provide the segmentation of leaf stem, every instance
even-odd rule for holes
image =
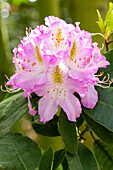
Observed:
[[[105,39],[105,44],[107,53],[109,50],[108,46],[109,44],[108,39]]]
[[[113,40],[111,41],[110,42],[109,40],[108,45],[113,42]]]

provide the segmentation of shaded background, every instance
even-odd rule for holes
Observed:
[[[63,19],[68,23],[73,23],[73,25],[75,21],[79,21],[81,22],[80,26],[81,28],[93,33],[94,32],[100,32],[98,25],[96,24],[97,18],[96,8],[97,9],[99,9],[103,18],[104,18],[108,8],[108,4],[109,0],[93,0],[95,1],[89,0],[6,0],[2,1],[0,1],[0,84],[2,84],[6,81],[7,81],[3,74],[7,74],[9,76],[13,74],[14,72],[14,67],[12,63],[12,59],[13,55],[12,51],[14,47],[18,47],[17,46],[20,42],[20,41],[25,34],[25,29],[26,27],[30,27],[34,28],[38,25],[40,24],[44,24],[44,17],[48,16],[49,15],[53,15],[59,17]],[[92,40],[98,42],[100,47],[103,40],[100,36],[95,36]],[[5,93],[4,93],[0,91],[0,100],[4,97]]]
[[[35,28],[37,25],[44,24],[44,18],[49,15],[53,15],[59,17],[63,19],[68,23],[73,23],[73,24],[77,21],[81,22],[80,26],[82,30],[83,29],[93,33],[101,31],[96,23],[97,19],[98,21],[97,16],[96,9],[100,9],[99,10],[104,20],[106,13],[108,9],[109,0],[6,0],[2,1],[0,1],[0,85],[2,84],[3,85],[5,81],[7,81],[5,77],[4,76],[5,74],[9,76],[11,76],[14,72],[15,68],[12,62],[13,55],[12,50],[16,47],[17,47],[21,40],[24,35],[25,37],[25,31],[26,27],[30,27]],[[27,118],[25,117],[20,120],[14,128],[13,130],[24,133],[28,136],[35,140],[37,143],[37,136],[32,129],[31,124],[29,117],[31,115],[27,115]],[[57,148],[60,146],[62,149],[62,143],[61,138],[56,139],[58,138],[53,139],[53,141],[48,137],[46,137],[46,141],[44,136],[42,136],[38,135],[38,143],[41,148],[48,148],[46,147],[50,144],[47,143],[50,143]],[[92,139],[89,133],[89,131],[86,135],[87,142],[85,143],[88,147],[92,148]],[[103,38],[99,36],[94,36],[92,41],[96,41],[98,42],[100,47],[101,47],[103,42],[104,42]],[[2,100],[5,94],[1,90],[0,93],[0,100]],[[80,130],[84,130],[85,126],[85,122]],[[110,1],[113,2],[113,0]]]

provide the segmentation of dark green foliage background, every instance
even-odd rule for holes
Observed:
[[[99,170],[98,166],[103,170],[113,170],[113,85],[107,89],[104,89],[99,87],[95,88],[98,92],[99,99],[95,109],[87,109],[83,107],[83,113],[76,123],[68,121],[66,114],[61,110],[59,116],[54,116],[53,120],[50,121],[45,124],[41,123],[38,116],[34,118],[30,116],[26,118],[30,120],[30,124],[32,131],[31,133],[38,132],[38,142],[36,143],[25,134],[27,133],[20,129],[21,133],[16,132],[16,126],[19,120],[26,119],[25,116],[28,112],[27,99],[22,98],[21,93],[10,95],[6,95],[5,99],[0,104],[0,167],[4,168],[7,170],[19,170],[17,169],[26,170],[65,170]],[[7,81],[3,74],[7,74],[9,76],[13,74],[15,69],[12,63],[12,59],[13,55],[12,51],[14,47],[17,47],[25,33],[25,28],[30,27],[35,28],[36,26],[44,23],[44,17],[50,15],[54,15],[64,19],[68,23],[74,23],[76,21],[81,21],[81,29],[84,29],[90,32],[100,32],[98,25],[96,24],[97,18],[96,9],[99,9],[103,18],[105,17],[108,7],[109,0],[97,0],[93,1],[87,0],[38,0],[34,2],[30,2],[29,0],[7,0],[0,2],[0,11],[4,8],[9,10],[9,16],[4,19],[0,12],[0,85]],[[79,128],[84,125],[84,121],[87,128],[94,143],[92,149],[87,147],[87,136],[80,134],[78,139]],[[105,70],[101,69],[98,71],[104,71],[105,76],[108,72],[113,79],[113,49],[107,53],[105,55],[110,64]],[[92,40],[98,42],[100,47],[104,39],[96,35]],[[33,102],[37,100],[34,95],[32,103],[37,109],[37,102]],[[0,100],[4,99],[5,93],[0,91]],[[55,139],[59,140],[57,148],[55,142],[50,142]],[[41,143],[46,146],[42,149],[41,147]],[[82,139],[86,140],[84,143],[81,143]],[[22,129],[20,122],[18,127]],[[48,148],[46,144],[49,138]],[[102,52],[105,53],[105,47]]]

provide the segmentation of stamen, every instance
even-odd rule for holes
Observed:
[[[2,84],[1,87],[0,87],[3,92],[13,93],[17,92],[21,90],[21,88],[16,89],[8,88],[5,84],[6,90],[4,90]]]
[[[39,50],[38,46],[36,44],[35,50],[35,54],[36,58],[40,65],[43,65],[43,61],[41,56]]]
[[[31,28],[30,26],[29,29],[26,27],[26,36],[30,36],[28,35],[30,34],[32,29]]]
[[[7,79],[8,80],[10,79],[6,76],[8,75],[4,75]]]
[[[109,80],[110,76],[111,75],[107,74],[108,78],[107,76],[107,80],[105,75],[103,79],[101,80],[103,81],[99,81],[95,84],[98,86],[103,88],[107,88],[110,87],[111,83],[112,85],[112,81]],[[99,76],[102,76],[103,75],[103,71],[102,74],[101,72]],[[106,80],[105,81],[105,79],[106,79]]]

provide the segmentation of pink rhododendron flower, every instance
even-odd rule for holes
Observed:
[[[76,23],[76,26],[69,24],[62,20],[58,18],[53,16],[45,17],[45,25],[38,26],[33,30],[26,30],[26,35],[21,42],[18,47],[13,50],[14,54],[13,62],[15,63],[16,70],[14,75],[8,80],[7,85],[12,85],[13,89],[7,88],[7,91],[12,92],[21,89],[24,91],[23,96],[28,98],[28,102],[29,112],[31,115],[35,115],[36,111],[32,109],[32,106],[30,100],[32,91],[33,92],[42,97],[39,101],[38,106],[38,112],[41,121],[45,123],[47,121],[51,120],[58,110],[59,105],[66,113],[70,121],[76,121],[76,118],[79,117],[82,111],[81,104],[85,107],[90,108],[94,108],[98,100],[98,95],[95,89],[94,85],[100,86],[105,85],[111,85],[108,81],[109,75],[107,80],[104,79],[100,81],[98,77],[104,74],[96,75],[98,68],[102,67],[104,68],[110,63],[106,59],[101,53],[97,43],[92,43],[92,34],[86,31],[80,29],[79,24],[81,23]],[[79,99],[74,95],[75,92],[78,93],[81,99],[81,103],[80,103]]]

